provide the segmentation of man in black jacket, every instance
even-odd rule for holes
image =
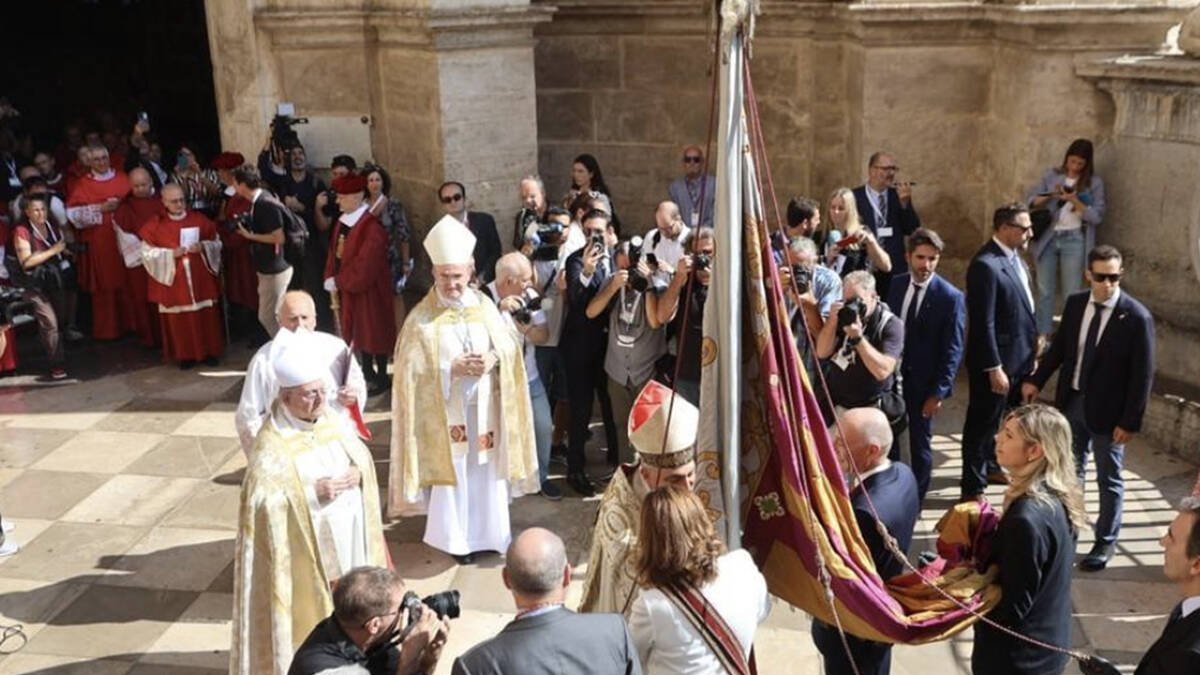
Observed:
[[[877,287],[881,297],[888,297],[890,281],[893,276],[908,271],[905,255],[905,238],[921,226],[920,220],[912,203],[912,183],[895,181],[900,170],[893,155],[878,150],[869,157],[867,182],[852,190],[861,222],[868,227],[889,255],[892,262],[891,272],[876,272]]]
[[[1200,498],[1188,497],[1180,504],[1180,511],[1160,541],[1164,551],[1164,575],[1179,586],[1183,599],[1172,611],[1161,636],[1148,650],[1139,664],[1134,675],[1193,675],[1200,672]]]
[[[1095,527],[1096,541],[1090,553],[1078,564],[1082,571],[1099,571],[1111,559],[1120,527],[1123,502],[1123,481],[1121,477],[1125,444],[1141,427],[1153,380],[1155,330],[1152,316],[1140,302],[1121,290],[1122,256],[1116,248],[1104,244],[1089,251],[1087,277],[1092,289],[1071,295],[1066,301],[1059,330],[1037,369],[1022,386],[1022,398],[1032,402],[1055,370],[1060,370],[1055,404],[1071,423],[1078,480],[1083,487],[1088,453],[1095,452],[1100,511]]]
[[[445,212],[465,225],[476,236],[476,243],[473,251],[476,272],[480,287],[489,283],[495,278],[495,264],[501,254],[501,244],[494,219],[489,213],[468,211],[465,188],[462,183],[455,181],[448,181],[439,186],[438,192],[439,198]]]
[[[552,532],[541,528],[530,528],[518,535],[508,547],[503,575],[504,584],[512,593],[517,610],[516,618],[495,637],[477,645],[454,661],[452,675],[580,675],[594,673],[640,675],[641,667],[636,648],[620,614],[578,614],[563,607],[567,590],[571,580],[571,570],[562,540]]]

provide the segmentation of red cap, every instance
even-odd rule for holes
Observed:
[[[332,182],[332,189],[339,194],[348,194],[361,193],[365,191],[367,186],[367,177],[355,173],[351,173],[339,178],[335,178]]]
[[[211,164],[212,169],[217,170],[230,170],[235,169],[244,164],[245,160],[242,154],[234,152],[223,152],[212,159]]]

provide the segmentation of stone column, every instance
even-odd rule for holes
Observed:
[[[517,206],[516,187],[520,176],[537,171],[537,135],[532,26],[549,18],[554,8],[530,6],[528,0],[384,0],[353,5],[326,0],[244,0],[246,5],[209,1],[208,10],[223,141],[248,155],[258,151],[277,100],[294,102],[298,116],[370,118],[370,156],[391,171],[395,191],[416,221],[426,223],[440,215],[435,190],[446,179],[465,183],[472,209],[494,213],[504,242]]]

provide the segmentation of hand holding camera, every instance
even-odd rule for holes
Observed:
[[[592,235],[589,241],[588,247],[582,255],[583,267],[582,271],[585,276],[592,276],[595,272],[598,264],[604,253],[603,235]],[[599,237],[599,241],[597,243],[597,237]]]
[[[402,601],[401,612],[407,615],[407,624],[402,628],[397,628],[389,640],[391,646],[399,647],[400,658],[396,673],[402,675],[433,671],[448,636],[449,620],[460,616],[459,592],[452,590],[421,598],[411,591],[406,593]]]

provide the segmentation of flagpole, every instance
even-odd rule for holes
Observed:
[[[714,263],[714,294],[709,297],[706,312],[712,311],[719,317],[717,333],[717,435],[721,460],[721,488],[724,510],[724,540],[730,550],[741,548],[741,527],[739,483],[741,381],[738,370],[741,348],[742,310],[741,306],[743,257],[742,244],[744,160],[746,141],[743,111],[743,32],[737,28],[724,48],[720,68],[719,118],[717,138],[717,186],[715,206],[716,256]]]

